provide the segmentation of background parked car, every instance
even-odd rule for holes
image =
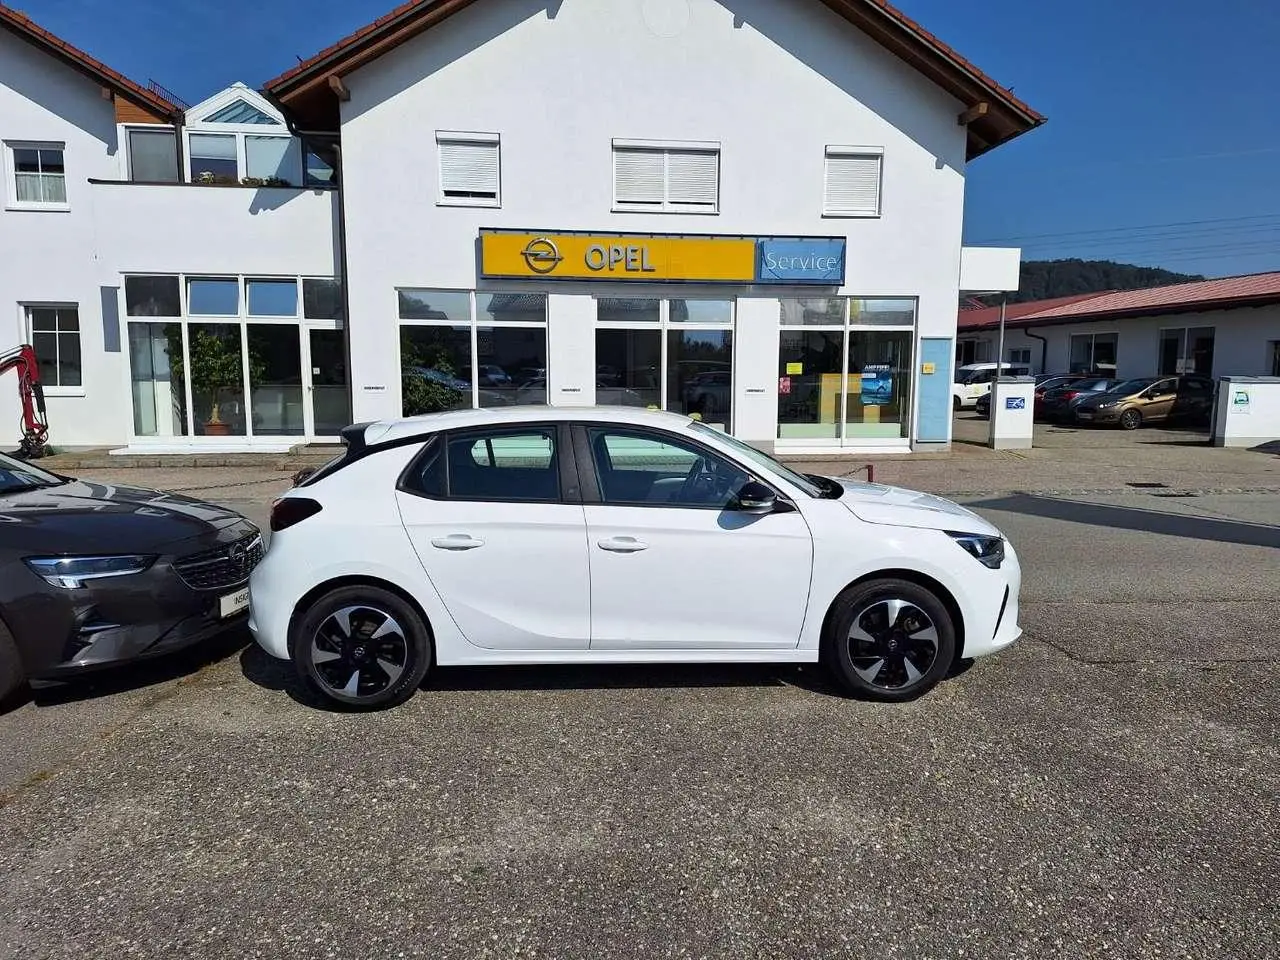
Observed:
[[[1051,389],[1069,384],[1081,379],[1080,375],[1040,374],[1036,376],[1036,384],[1033,394],[1033,401],[1036,414],[1038,415],[1046,392]],[[990,406],[990,391],[978,399],[975,409],[979,416],[985,418],[989,416]]]
[[[1091,396],[1101,393],[1120,382],[1113,378],[1097,377],[1085,377],[1069,383],[1047,389],[1041,399],[1036,412],[1038,416],[1049,421],[1068,422],[1073,420],[1076,405]]]
[[[1105,392],[1082,401],[1075,410],[1075,418],[1082,423],[1118,424],[1125,429],[1135,429],[1146,423],[1176,420],[1208,423],[1213,395],[1213,381],[1206,377],[1183,376],[1179,377],[1142,378],[1125,381]]]
[[[963,365],[957,369],[953,382],[953,409],[957,410],[974,407],[978,399],[990,391],[990,385],[997,375],[1012,376],[1024,376],[1029,374],[1030,370],[1029,366],[1007,363],[986,362]]]
[[[198,642],[246,622],[249,575],[264,553],[259,528],[238,513],[209,503],[158,491],[92,483],[59,476],[0,454],[0,654],[0,700],[25,681],[67,679],[96,668],[169,652]]]

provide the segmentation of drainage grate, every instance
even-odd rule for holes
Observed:
[[[1167,485],[1159,482],[1129,482],[1125,485],[1133,488],[1146,489],[1162,489],[1167,488]]]

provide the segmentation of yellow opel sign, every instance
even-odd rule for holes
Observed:
[[[756,240],[726,237],[639,236],[615,234],[589,234],[516,233],[481,230],[481,275],[487,278],[501,278],[636,281],[689,281],[751,283],[756,273]]]

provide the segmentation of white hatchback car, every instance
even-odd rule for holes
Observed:
[[[802,475],[728,435],[683,416],[623,408],[508,407],[454,412],[347,427],[345,453],[284,495],[272,508],[270,550],[251,578],[251,630],[268,654],[292,661],[305,682],[330,700],[365,709],[397,704],[411,696],[433,665],[664,662],[824,662],[850,693],[888,701],[913,699],[937,684],[957,660],[995,652],[1017,639],[1020,571],[1016,555],[997,529],[973,513],[939,497],[884,486]]]

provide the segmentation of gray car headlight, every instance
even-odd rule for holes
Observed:
[[[1001,565],[1005,556],[1005,543],[1003,538],[958,532],[946,531],[948,535],[960,546],[986,567],[997,570]]]
[[[85,581],[131,575],[143,572],[150,567],[156,558],[152,555],[120,555],[116,556],[50,557],[37,557],[25,558],[24,562],[35,573],[51,585],[67,589],[76,589],[84,586]]]

